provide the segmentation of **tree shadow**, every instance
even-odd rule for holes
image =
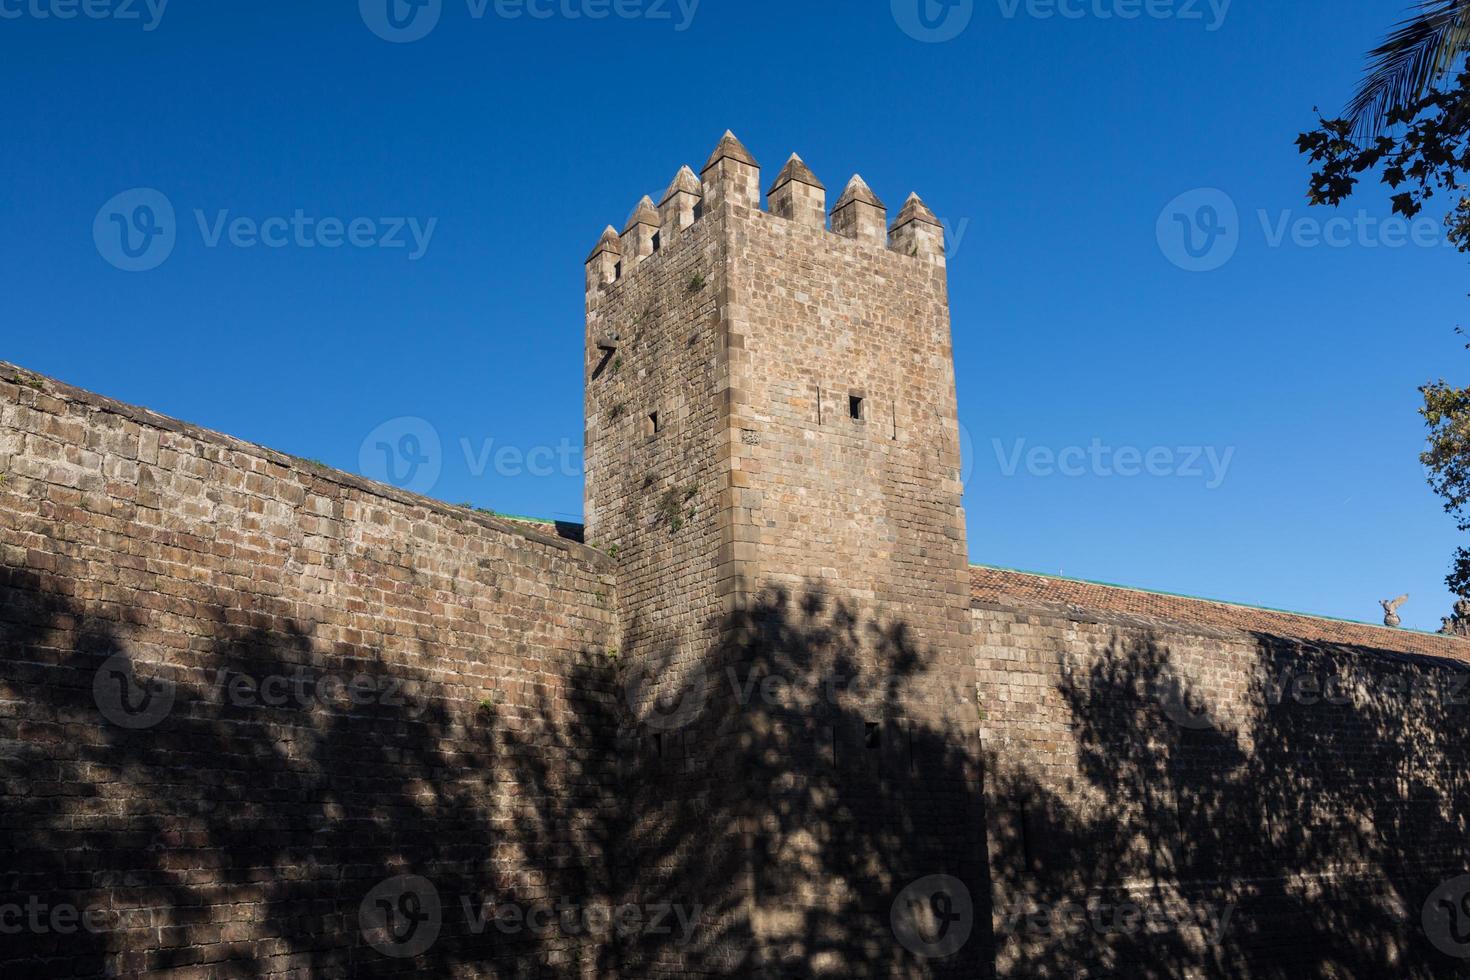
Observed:
[[[534,692],[523,705],[484,697],[425,668],[383,659],[367,648],[319,649],[307,624],[233,625],[219,608],[209,636],[149,635],[140,612],[108,606],[102,614],[67,593],[68,583],[15,568],[1,569],[5,616],[0,629],[0,702],[5,708],[5,892],[14,904],[96,910],[96,929],[61,929],[44,918],[2,938],[5,974],[41,976],[602,976],[611,966],[603,944],[569,929],[499,928],[484,914],[507,904],[533,905],[549,897],[608,894],[605,815],[616,800],[597,768],[615,729],[585,704],[607,704],[596,687],[578,688],[579,708],[569,712],[555,694]],[[427,880],[441,911],[434,919],[415,922],[400,875]],[[133,654],[143,636],[189,647],[145,668]],[[372,907],[375,888],[387,902],[393,934],[365,928],[361,911]],[[169,709],[150,724],[148,690],[170,692]],[[609,672],[577,667],[580,682],[608,688]],[[421,952],[414,940],[432,931],[438,933]],[[104,693],[116,679],[119,700]]]
[[[88,598],[77,581],[42,569],[0,568],[0,709],[4,890],[25,926],[0,938],[0,966],[20,976],[959,977],[1449,977],[1470,972],[1427,942],[1419,922],[1428,894],[1466,866],[1466,705],[1437,688],[1395,699],[1393,677],[1447,676],[1445,662],[1256,636],[1253,676],[1222,691],[1192,687],[1201,663],[1176,656],[1167,633],[1115,638],[1105,650],[1071,656],[1054,689],[1067,721],[1059,765],[980,743],[978,706],[964,700],[962,676],[900,619],[876,618],[816,587],[770,591],[715,624],[720,643],[691,657],[675,643],[614,658],[590,649],[573,663],[549,663],[537,682],[498,686],[490,650],[455,665],[437,663],[428,645],[408,656],[317,642],[314,624],[209,605],[198,633],[158,630],[152,610]],[[1347,675],[1355,696],[1304,700],[1295,678]],[[58,907],[95,911],[101,929],[65,928]],[[149,725],[148,691],[173,693],[168,709]],[[645,678],[677,676],[672,699]]]
[[[1465,871],[1464,703],[1448,696],[1463,665],[1343,647],[1324,647],[1258,633],[1249,682],[1235,686],[1229,669],[1214,672],[1228,689],[1201,691],[1186,678],[1201,673],[1176,663],[1165,634],[1126,639],[1115,633],[1111,647],[1056,684],[1071,719],[1076,763],[1073,780],[1040,777],[1035,767],[999,766],[991,790],[1000,969],[1026,976],[1243,977],[1247,978],[1470,976],[1467,964],[1434,948],[1419,925],[1425,900],[1439,884]],[[1439,678],[1439,685],[1402,699],[1390,696],[1402,677]]]
[[[934,723],[944,681],[962,689],[959,679],[937,676],[935,651],[922,648],[905,622],[864,616],[854,605],[811,585],[798,594],[772,587],[719,623],[720,644],[686,672],[674,704],[697,704],[695,713],[634,696],[624,738],[639,745],[638,766],[626,783],[631,798],[629,847],[619,855],[623,878],[644,894],[680,888],[706,908],[702,929],[681,946],[639,936],[622,951],[628,976],[690,975],[739,977],[979,977],[988,975],[989,885],[985,866],[983,793],[976,730],[952,730]],[[911,950],[900,940],[891,918],[911,885],[940,874],[968,891],[962,922],[940,923]],[[950,928],[970,930],[971,940],[950,954],[940,941]],[[676,659],[666,649],[650,669],[667,671]]]

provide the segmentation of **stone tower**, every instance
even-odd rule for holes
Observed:
[[[844,975],[977,976],[979,939],[957,955],[925,958],[895,941],[889,915],[906,884],[934,874],[964,882],[977,909],[987,907],[978,767],[978,721],[957,415],[942,226],[914,194],[889,228],[887,208],[861,177],[853,177],[828,216],[824,183],[794,154],[772,183],[762,210],[760,166],[735,136],[727,132],[699,174],[682,167],[658,202],[643,197],[621,232],[609,226],[586,263],[586,540],[617,557],[629,714],[623,775],[636,804],[623,878],[633,901],[657,896],[704,905],[706,920],[698,937],[682,948],[650,941],[629,952],[650,975],[801,975],[830,968]]]

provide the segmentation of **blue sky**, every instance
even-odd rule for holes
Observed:
[[[1344,226],[1304,204],[1308,168],[1292,146],[1296,134],[1347,98],[1366,51],[1402,13],[1399,2],[1146,0],[964,0],[919,18],[915,0],[446,0],[397,21],[423,38],[397,44],[382,0],[147,1],[67,0],[0,0],[0,78],[6,86],[1,357],[81,386],[334,466],[381,475],[375,444],[412,435],[437,465],[412,474],[434,496],[509,512],[575,519],[580,515],[582,261],[606,223],[621,224],[642,193],[658,194],[683,162],[699,166],[725,128],[734,128],[771,175],[795,149],[835,191],[856,170],[894,207],[916,189],[951,228],[951,282],[961,415],[973,447],[967,498],[974,561],[1361,619],[1376,619],[1378,599],[1409,591],[1406,625],[1435,629],[1451,603],[1442,581],[1457,538],[1416,463],[1423,440],[1416,387],[1431,378],[1463,376],[1464,258],[1393,225],[1377,190],[1348,205]],[[124,254],[118,220],[125,221],[138,258]]]

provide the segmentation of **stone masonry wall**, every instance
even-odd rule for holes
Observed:
[[[728,206],[731,298],[732,394],[734,537],[756,610],[741,671],[743,684],[821,685],[816,697],[761,696],[746,708],[755,752],[750,795],[764,804],[756,833],[755,931],[762,950],[778,965],[809,964],[855,976],[976,976],[980,941],[945,962],[915,959],[893,942],[876,950],[871,937],[893,934],[889,913],[906,885],[934,874],[956,878],[984,897],[982,825],[966,547],[947,290],[942,256],[915,255],[733,202]]]
[[[619,847],[617,878],[629,892],[663,895],[667,901],[702,907],[701,930],[689,943],[633,942],[625,952],[630,971],[643,976],[700,975],[741,961],[747,915],[746,854],[732,797],[740,770],[735,733],[705,706],[718,675],[717,660],[730,590],[728,453],[723,447],[728,411],[728,335],[721,318],[724,292],[723,217],[715,212],[681,229],[664,225],[658,251],[638,257],[634,233],[628,233],[617,280],[589,293],[586,377],[587,541],[617,557],[621,629],[620,680],[628,710],[619,744],[628,822]],[[616,351],[599,347],[615,337]]]
[[[977,601],[974,616],[987,765],[986,785],[997,975],[1021,977],[1445,977],[1470,975],[1465,960],[1449,957],[1425,932],[1431,923],[1466,925],[1435,905],[1436,888],[1470,871],[1465,815],[1470,812],[1470,750],[1464,738],[1470,702],[1466,661],[1327,643],[1057,605],[1018,606]]]
[[[612,561],[590,549],[505,521],[434,503],[0,366],[0,807],[0,974],[33,977],[607,976],[614,967],[606,937],[485,927],[483,910],[555,900],[592,904],[613,896],[608,848],[616,829],[616,691],[606,652],[617,644]]]
[[[623,277],[593,297],[588,314],[586,379],[587,539],[592,546],[615,554],[620,581],[626,646],[643,663],[652,665],[649,699],[684,683],[679,665],[713,644],[720,610],[715,584],[720,562],[724,512],[719,505],[729,484],[719,465],[718,438],[722,421],[721,394],[728,384],[725,339],[719,323],[719,272],[723,252],[715,218],[694,224],[636,267],[625,257]],[[599,349],[600,339],[616,335],[616,350]]]

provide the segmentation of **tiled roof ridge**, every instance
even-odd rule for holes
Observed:
[[[1179,595],[1114,584],[1066,578],[991,566],[971,565],[972,599],[1004,605],[1049,602],[1091,611],[1130,614],[1202,626],[1261,633],[1314,642],[1343,644],[1394,652],[1435,655],[1470,661],[1470,642],[1457,637],[1389,627],[1206,598]]]

